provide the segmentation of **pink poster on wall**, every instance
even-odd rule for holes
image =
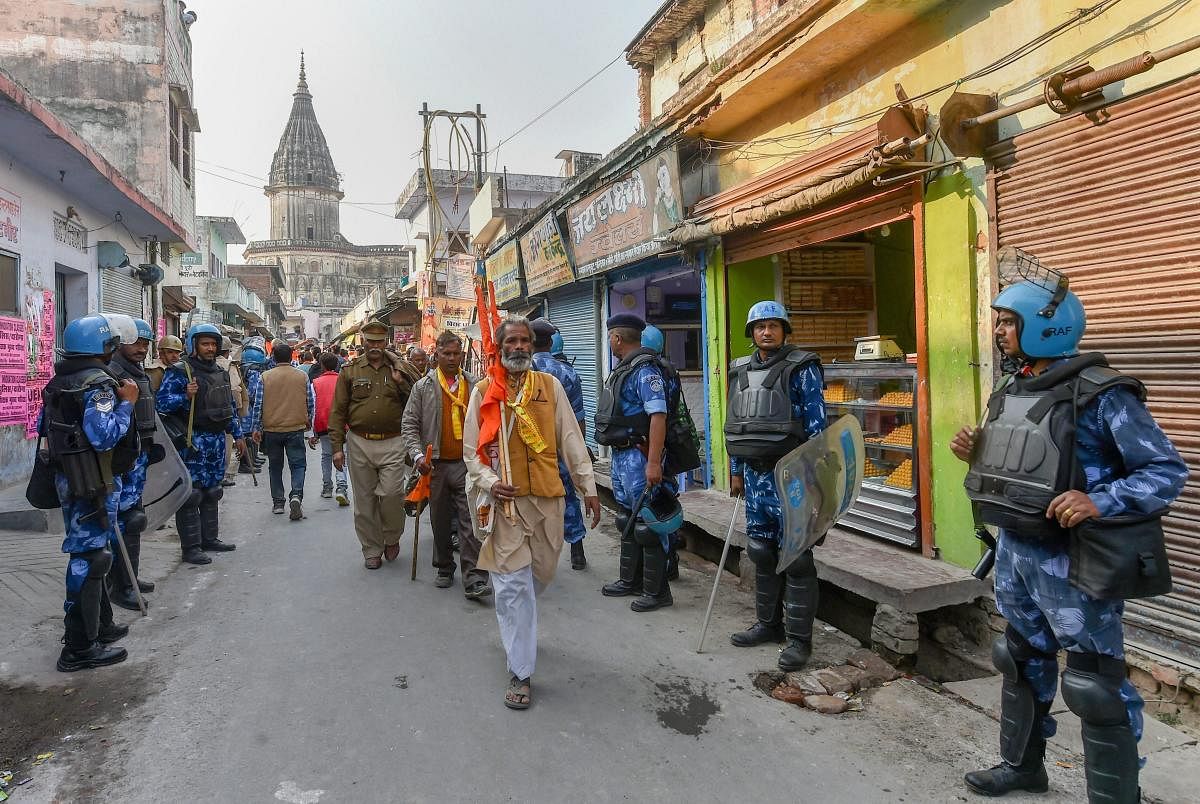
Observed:
[[[31,439],[37,437],[37,422],[42,406],[41,392],[52,376],[55,352],[55,301],[52,291],[43,290],[42,307],[39,321],[29,321],[29,326],[36,329],[37,356],[34,367],[27,377],[26,386],[26,397],[24,401],[24,422],[26,429],[26,438]]]
[[[160,317],[157,321],[157,336],[160,340],[166,336],[167,329],[167,322],[165,317]]]
[[[27,375],[26,322],[23,318],[0,317],[0,427],[26,424],[27,388]]]

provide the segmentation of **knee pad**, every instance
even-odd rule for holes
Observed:
[[[188,498],[182,503],[181,508],[194,508],[198,507],[203,497],[203,490],[197,486],[193,486],[192,490]]]
[[[108,574],[113,564],[113,553],[107,548],[103,548],[85,554],[89,564],[88,573],[88,578],[101,578]]]
[[[1125,678],[1125,665],[1123,660],[1096,654],[1080,653],[1067,653],[1067,667],[1062,676],[1062,696],[1069,709],[1083,721],[1090,724],[1114,726],[1128,723],[1128,716],[1125,702],[1120,697],[1119,689]]]
[[[628,525],[631,514],[627,509],[621,508],[614,518],[614,523],[620,534],[624,534],[625,529]]]
[[[204,490],[203,489],[204,501],[215,504],[223,497],[224,489],[218,485]]]
[[[811,549],[805,551],[792,562],[784,571],[789,577],[806,578],[811,578],[816,577],[817,573],[813,556]]]
[[[638,524],[633,527],[633,536],[635,541],[644,547],[657,547],[661,548],[661,543],[658,534],[645,525]]]
[[[123,535],[128,536],[140,535],[146,528],[148,521],[143,508],[140,505],[121,513],[120,518],[122,525]]]
[[[773,542],[752,537],[747,539],[746,555],[759,570],[774,573],[778,562],[778,546]]]

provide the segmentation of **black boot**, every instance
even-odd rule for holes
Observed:
[[[784,594],[784,628],[788,646],[781,652],[778,667],[786,672],[801,670],[811,657],[813,628],[819,596],[819,583],[811,551],[809,549],[786,570]]]
[[[643,547],[643,594],[631,602],[631,609],[636,612],[646,612],[673,605],[673,599],[668,582],[665,577],[667,556],[659,544]]]
[[[98,637],[97,641],[103,644],[109,644],[119,641],[129,634],[129,626],[125,625],[119,625],[115,623],[109,623],[107,624],[102,624],[98,630]]]
[[[570,544],[571,558],[571,568],[574,570],[582,570],[586,568],[587,563],[582,540],[581,541]]]
[[[102,622],[112,625],[111,608],[107,606],[107,615],[102,610],[105,606],[105,577],[111,567],[111,554],[106,548],[72,555],[72,559],[83,558],[88,562],[88,574],[78,585],[77,590],[72,592],[73,581],[68,579],[68,594],[64,619],[64,645],[56,665],[60,672],[69,672],[118,663],[128,657],[124,648],[108,648],[98,642]]]
[[[963,781],[971,791],[984,796],[995,797],[1016,791],[1041,793],[1048,791],[1048,778],[1044,765],[1046,742],[1042,734],[1042,724],[1050,709],[1050,704],[1038,702],[1032,687],[1024,675],[1024,665],[1036,654],[1024,639],[1014,632],[996,640],[992,650],[993,663],[1002,674],[1000,725],[1000,747],[1001,763],[989,769],[967,773]],[[1054,661],[1054,656],[1047,654],[1043,657],[1048,661]]]
[[[730,638],[731,643],[738,647],[750,647],[770,642],[781,642],[784,637],[781,606],[784,583],[784,576],[776,573],[773,566],[768,569],[756,565],[756,622],[744,631],[733,634]]]
[[[137,580],[137,584],[140,592],[144,593],[151,593],[155,591],[155,583],[143,580],[139,577]]]
[[[221,489],[217,487],[205,490],[203,499],[199,507],[201,531],[201,549],[207,552],[226,552],[235,550],[237,545],[222,542],[219,537],[219,513],[218,502],[221,496]]]
[[[621,531],[619,569],[620,575],[619,579],[602,587],[602,595],[616,597],[642,594],[642,576],[641,567],[642,549],[626,526],[631,515],[628,510],[622,509],[615,519],[615,524]]]
[[[175,513],[176,527],[179,534],[182,553],[182,560],[187,563],[200,565],[209,564],[212,560],[201,549],[201,532],[199,506],[186,504]]]

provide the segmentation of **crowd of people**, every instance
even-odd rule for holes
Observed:
[[[45,390],[38,474],[61,502],[68,533],[64,645],[57,667],[66,672],[125,660],[111,606],[136,608],[153,586],[138,579],[144,480],[165,438],[179,448],[192,490],[175,515],[183,561],[200,565],[235,547],[220,538],[218,503],[237,473],[255,472],[266,454],[274,513],[302,519],[307,446],[322,451],[322,496],[349,506],[367,570],[397,559],[406,518],[421,513],[405,504],[414,482],[428,476],[437,588],[453,587],[457,571],[468,600],[493,597],[510,679],[502,702],[513,710],[529,708],[537,658],[537,596],[553,580],[564,543],[575,571],[587,568],[583,537],[601,518],[587,429],[611,452],[611,478],[620,542],[619,577],[602,587],[605,597],[632,597],[631,610],[646,613],[671,605],[682,520],[677,475],[696,465],[696,441],[677,372],[664,355],[662,332],[624,312],[607,319],[608,345],[615,361],[598,400],[594,423],[585,420],[581,386],[552,321],[507,317],[494,334],[499,364],[481,378],[463,370],[463,342],[450,331],[440,334],[431,357],[417,347],[404,354],[389,346],[389,327],[377,321],[362,325],[355,354],[247,339],[230,365],[230,343],[210,324],[159,341],[157,360],[144,366],[153,333],[146,321],[94,314],[68,323],[55,376]],[[990,398],[982,425],[964,427],[949,448],[970,466],[965,489],[983,522],[997,528],[996,599],[1010,626],[992,653],[1003,678],[1000,765],[967,775],[967,787],[984,795],[1047,790],[1044,755],[1059,672],[1057,653],[1067,650],[1063,698],[1082,721],[1089,791],[1098,801],[1136,801],[1142,699],[1124,676],[1121,600],[1092,596],[1071,576],[1068,534],[1083,524],[1159,516],[1182,490],[1188,468],[1145,407],[1142,383],[1108,368],[1103,355],[1078,353],[1086,323],[1083,306],[1065,287],[1029,280],[1010,285],[994,300],[996,344],[1011,368]],[[755,573],[756,621],[729,639],[738,648],[780,642],[779,668],[798,671],[810,660],[819,587],[811,545],[780,566],[787,502],[781,498],[773,470],[784,455],[822,433],[827,423],[820,357],[791,343],[788,311],[769,298],[749,307],[744,328],[755,349],[731,365],[724,437],[730,457],[731,495],[746,500],[747,555]],[[118,532],[129,560],[113,563]]]

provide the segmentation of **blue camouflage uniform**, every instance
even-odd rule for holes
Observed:
[[[245,365],[245,385],[249,401],[247,414],[241,418],[241,431],[245,436],[261,430],[263,396],[262,373],[263,369],[257,365]]]
[[[549,352],[538,352],[533,355],[533,365],[535,370],[555,376],[562,385],[571,404],[576,420],[582,423],[585,417],[582,394],[582,387],[578,376],[572,367],[555,359]],[[579,542],[587,535],[580,501],[569,472],[561,457],[558,463],[559,472],[565,491],[564,538],[566,542],[572,544]]]
[[[62,506],[66,534],[62,544],[62,552],[71,554],[66,573],[67,595],[63,610],[68,613],[79,596],[89,572],[90,562],[79,555],[102,549],[116,543],[116,532],[112,525],[116,521],[122,494],[120,477],[113,477],[114,487],[106,496],[105,502],[109,524],[106,528],[94,515],[95,507],[92,501],[71,499],[69,482],[63,473],[55,472],[55,485],[60,500],[67,500]],[[100,388],[86,391],[83,396],[84,415],[81,429],[96,452],[106,452],[114,449],[130,427],[134,404],[118,399],[112,388]]]
[[[651,361],[636,367],[626,379],[620,391],[619,412],[621,416],[634,416],[643,412],[648,415],[668,413],[668,401],[671,395],[679,390],[674,381],[668,382],[660,371]],[[645,487],[645,470],[647,462],[647,455],[642,446],[622,449],[614,448],[612,453],[611,470],[614,497],[620,506],[632,511]],[[677,477],[665,475],[659,488],[674,495],[678,493]],[[670,551],[670,535],[660,535],[664,551]],[[664,461],[666,451],[664,447],[663,453]]]
[[[1125,601],[1095,599],[1069,583],[1069,550],[1066,541],[1022,539],[1016,533],[1000,530],[995,563],[995,592],[997,607],[1013,629],[1041,654],[1025,661],[1021,669],[1042,705],[1055,699],[1059,670],[1056,654],[1061,648],[1074,653],[1092,653],[1119,659],[1125,655],[1121,619]],[[1114,387],[1101,393],[1081,410],[1077,423],[1076,454],[1085,479],[1087,493],[1103,518],[1129,513],[1150,513],[1166,507],[1183,490],[1188,468],[1141,401],[1126,387]],[[1119,688],[1135,738],[1141,738],[1143,700],[1127,679]],[[1056,734],[1056,719],[1046,714],[1040,725],[1044,738]]]
[[[731,475],[744,477],[747,536],[777,543],[781,529],[781,504],[772,466],[764,471],[757,470],[734,456],[731,460]],[[793,419],[804,422],[807,439],[822,433],[827,423],[823,394],[823,377],[819,364],[811,363],[792,373],[789,390]]]
[[[192,443],[182,451],[181,456],[195,485],[204,489],[217,487],[224,478],[226,463],[226,441],[224,433],[193,430]],[[166,371],[156,397],[157,407],[160,413],[186,413],[190,401],[186,392],[188,379],[183,369],[177,364]],[[232,417],[225,431],[240,439],[243,434],[242,422],[237,414],[236,402],[231,402]]]

